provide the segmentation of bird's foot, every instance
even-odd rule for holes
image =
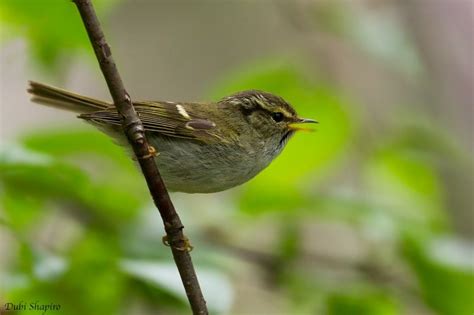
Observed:
[[[156,157],[160,155],[160,154],[153,146],[149,145],[148,148],[148,154],[146,154],[142,156],[138,157],[134,157],[133,159],[135,160],[140,159],[146,159],[152,157]]]
[[[153,146],[149,145],[148,148],[148,154],[145,155],[140,158],[144,159],[152,157],[155,157],[159,155],[159,151],[158,153],[157,151]]]

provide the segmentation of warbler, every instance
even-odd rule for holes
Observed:
[[[294,133],[300,128],[294,124],[309,123],[318,123],[314,120],[299,117],[291,105],[282,98],[267,92],[256,90],[247,90],[225,97],[217,102],[205,103],[185,102],[149,101],[134,102],[133,104],[143,124],[148,142],[160,153],[154,158],[168,190],[190,193],[209,193],[222,191],[246,182],[255,176],[270,164],[273,159],[278,156]],[[30,82],[28,92],[33,95],[31,101],[79,113],[79,117],[97,127],[122,145],[128,144],[121,126],[121,119],[113,104],[102,101],[36,82]]]

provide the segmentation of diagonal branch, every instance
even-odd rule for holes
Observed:
[[[189,251],[190,247],[189,242],[183,232],[183,225],[171,201],[167,190],[154,160],[154,150],[148,143],[142,123],[134,109],[130,96],[126,91],[111,54],[111,50],[106,41],[94,9],[91,0],[73,0],[79,11],[88,34],[115,105],[122,118],[123,129],[133,149],[147,183],[149,190],[162,218],[174,259],[180,274],[193,314],[208,314],[206,303],[202,294]]]

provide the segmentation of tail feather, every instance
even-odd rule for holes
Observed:
[[[77,94],[61,89],[36,82],[30,81],[29,84],[28,92],[33,95],[31,100],[37,103],[57,108],[80,113],[88,113],[104,109],[110,106],[112,104]]]

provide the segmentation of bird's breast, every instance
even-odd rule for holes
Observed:
[[[273,160],[275,153],[262,149],[266,146],[259,144],[252,146],[248,146],[235,143],[225,143],[207,144],[194,141],[158,137],[150,140],[160,154],[156,158],[157,163],[168,190],[192,193],[206,193],[222,191],[239,185],[253,178]]]

